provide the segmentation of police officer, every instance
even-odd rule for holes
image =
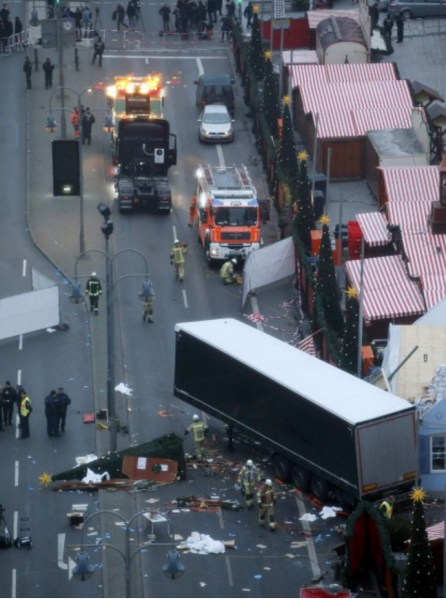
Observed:
[[[220,275],[223,281],[224,285],[233,284],[236,280],[236,276],[233,268],[237,265],[237,259],[231,259],[223,264],[220,271]]]
[[[32,409],[31,401],[25,391],[26,390],[21,390],[20,395],[19,413],[20,415],[20,426],[21,434],[20,439],[24,439],[30,436],[29,424],[29,420]]]
[[[266,518],[268,518],[270,531],[275,531],[276,527],[274,516],[274,506],[276,502],[276,498],[271,479],[267,479],[260,487],[257,494],[257,500],[259,508],[259,525],[263,526],[265,522]]]
[[[91,112],[89,107],[87,107],[84,112],[82,116],[82,144],[84,144],[86,140],[89,146],[91,143],[92,128],[95,121],[95,117]]]
[[[203,449],[206,435],[208,430],[208,426],[204,422],[200,420],[198,415],[196,413],[193,417],[193,421],[185,432],[185,435],[192,434],[193,439],[195,446],[195,451],[197,459],[200,460],[203,458]]]
[[[23,70],[25,74],[26,78],[27,89],[31,89],[32,85],[31,84],[32,64],[29,58],[30,57],[26,57],[23,67]]]
[[[47,422],[47,433],[48,437],[58,437],[58,402],[56,396],[56,391],[52,390],[49,395],[45,399],[45,414]]]
[[[238,476],[238,482],[241,486],[241,493],[244,495],[247,508],[251,510],[254,506],[254,496],[259,480],[259,472],[252,460],[247,460],[245,465],[240,469]]]
[[[184,257],[187,252],[187,244],[180,243],[178,239],[175,239],[173,247],[170,254],[170,263],[174,265],[175,269],[175,274],[176,278],[182,282],[184,278],[185,272],[185,259]]]
[[[95,315],[98,315],[98,311],[99,297],[102,293],[102,289],[100,281],[97,277],[96,273],[92,272],[91,276],[87,282],[85,292],[89,296],[90,302],[90,311],[95,313]]]
[[[57,393],[57,404],[58,420],[57,429],[61,431],[61,433],[65,433],[65,427],[67,411],[68,407],[71,403],[71,399],[65,392],[63,387],[59,387]]]
[[[42,67],[43,70],[45,75],[45,88],[47,89],[52,87],[52,80],[53,76],[54,64],[49,60],[51,59],[47,58]]]
[[[92,64],[95,64],[96,57],[98,57],[98,63],[99,67],[102,67],[102,57],[105,49],[105,45],[101,37],[98,37],[98,38],[94,45],[94,52],[92,60]]]
[[[18,399],[18,395],[15,389],[11,385],[10,381],[6,381],[1,391],[1,399],[3,415],[3,421],[5,425],[12,425],[12,421],[14,409],[14,407],[17,403]]]

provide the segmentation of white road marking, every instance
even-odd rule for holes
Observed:
[[[307,541],[307,548],[309,556],[311,567],[313,574],[313,578],[316,582],[321,576],[321,571],[318,564],[317,556],[313,537],[311,533],[311,529],[310,522],[306,521],[301,521],[303,529],[305,533],[305,538]],[[298,497],[296,497],[296,502],[298,507],[299,513],[301,517],[307,512],[305,506],[304,502]]]
[[[16,598],[16,589],[17,575],[17,571],[16,569],[12,569],[12,579],[11,594],[11,598]]]
[[[17,487],[19,484],[19,461],[15,461],[14,481],[14,485]]]
[[[177,235],[176,228],[175,226],[172,227],[173,231],[173,240],[176,240],[177,239]]]
[[[22,269],[22,277],[24,277],[26,276],[27,268],[27,259],[23,260]]]
[[[200,76],[204,74],[204,70],[202,62],[202,59],[197,57],[196,59],[198,71]]]
[[[219,166],[223,168],[225,167],[225,161],[222,147],[220,144],[216,144],[216,149],[218,157],[219,162]]]
[[[183,300],[185,308],[188,308],[188,304],[186,290],[183,289],[182,292],[183,296]]]
[[[149,58],[147,56],[145,59],[145,62],[148,66],[149,62]]]
[[[22,372],[19,368],[17,376],[17,385],[21,385],[22,377]]]
[[[18,536],[18,511],[14,511],[13,516],[13,539],[16,539]]]
[[[20,334],[19,337],[19,348],[17,349],[22,350],[23,348],[23,334]]]
[[[76,565],[76,562],[70,557],[68,557],[68,580],[72,580],[71,579],[73,575],[73,570]]]
[[[68,564],[63,561],[64,552],[65,546],[65,541],[66,535],[63,533],[59,534],[58,533],[57,546],[57,561],[58,567],[64,570],[68,570]]]

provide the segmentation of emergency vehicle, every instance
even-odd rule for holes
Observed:
[[[251,252],[260,248],[262,243],[260,231],[260,214],[259,203],[256,190],[245,166],[220,167],[204,166],[200,165],[197,174],[198,184],[196,197],[199,238],[208,261],[219,260],[226,260],[232,258],[246,259]]]
[[[112,118],[114,129],[112,136],[113,161],[116,162],[116,142],[118,134],[120,120],[124,118],[135,118],[142,115],[152,118],[163,118],[164,97],[165,91],[162,86],[161,75],[149,75],[144,77],[124,76],[114,77],[114,85],[107,87],[106,92],[112,111]]]

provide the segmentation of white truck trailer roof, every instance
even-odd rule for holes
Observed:
[[[414,407],[407,401],[372,385],[294,347],[235,319],[220,319],[181,323],[175,326],[175,332],[184,331],[234,358],[311,401],[353,425],[371,421],[397,413],[414,411]]]

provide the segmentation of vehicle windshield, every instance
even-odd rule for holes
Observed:
[[[205,113],[203,116],[202,122],[204,123],[211,124],[222,124],[229,123],[230,119],[227,113]]]
[[[257,207],[223,207],[221,208],[217,208],[215,214],[215,223],[219,226],[253,226],[257,224]]]

